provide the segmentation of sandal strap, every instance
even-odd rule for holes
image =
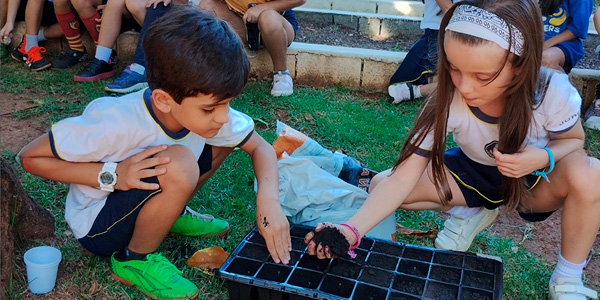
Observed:
[[[580,285],[568,284],[563,284],[554,286],[555,293],[573,293],[580,294],[593,299],[597,299],[598,298],[598,294],[597,292],[593,290]]]

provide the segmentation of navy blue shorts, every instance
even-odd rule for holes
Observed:
[[[438,45],[438,36],[439,30],[426,29],[422,37],[413,45],[396,71],[390,79],[390,85],[395,84],[410,83],[414,85],[428,84],[428,78],[434,75],[437,69],[438,53],[437,55]]]
[[[444,163],[456,181],[464,197],[468,207],[484,207],[488,209],[494,209],[504,204],[504,201],[501,192],[502,176],[497,167],[484,165],[477,163],[466,156],[460,148],[453,148],[446,151],[444,155]],[[540,213],[525,213],[519,212],[520,216],[525,220],[533,222],[542,221],[549,217],[555,211]],[[529,188],[533,188],[543,178],[533,175],[527,175],[526,178]]]
[[[155,190],[146,190],[135,189],[127,191],[122,191],[116,190],[109,195],[104,206],[94,221],[92,227],[86,236],[78,240],[84,248],[94,254],[100,256],[108,257],[116,251],[120,251],[126,247],[131,239],[139,212],[145,203],[153,196],[161,192],[161,189]],[[211,170],[212,162],[212,146],[206,145],[198,160],[198,163],[201,175]],[[158,183],[157,177],[152,177],[141,180],[150,183]]]
[[[258,50],[261,44],[263,44],[260,33],[257,23],[252,23],[248,22],[246,25],[246,40],[248,44],[249,49],[254,51]],[[290,24],[294,31],[294,36],[296,35],[298,27],[298,22],[296,16],[292,10],[286,10],[282,15]]]

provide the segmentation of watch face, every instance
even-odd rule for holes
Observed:
[[[109,172],[102,172],[100,176],[100,179],[101,183],[105,185],[109,185],[113,183],[114,179],[113,175]]]

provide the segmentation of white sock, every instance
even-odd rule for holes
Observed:
[[[562,277],[577,278],[581,280],[583,269],[586,264],[586,260],[582,263],[575,263],[568,261],[563,257],[561,253],[559,253],[558,260],[557,264],[551,276],[551,282],[556,284],[556,279]]]
[[[44,29],[46,28],[40,28],[38,32],[38,40],[39,42],[46,41],[47,41],[47,39],[44,34]]]
[[[137,73],[141,75],[144,75],[145,73],[145,67],[141,65],[134,63],[133,63],[129,66],[130,68],[130,70]]]
[[[414,98],[416,99],[418,98],[422,98],[421,89],[421,85],[416,85],[418,86],[413,86],[414,88]]]
[[[477,215],[484,208],[480,207],[473,207],[473,208],[465,206],[454,206],[449,210],[445,212],[448,213],[448,214],[463,218],[468,218]]]
[[[110,55],[112,54],[112,50],[113,49],[98,45],[96,49],[95,58],[106,62],[108,63],[110,59]]]
[[[38,36],[36,35],[30,35],[26,34],[26,46],[25,50],[26,52],[30,50],[32,47],[37,46],[38,46]]]

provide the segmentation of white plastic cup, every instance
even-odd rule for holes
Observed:
[[[29,249],[24,255],[24,260],[26,266],[29,290],[33,293],[38,294],[42,294],[50,292],[54,288],[59,264],[62,258],[61,252],[56,248],[48,246],[40,246]]]

